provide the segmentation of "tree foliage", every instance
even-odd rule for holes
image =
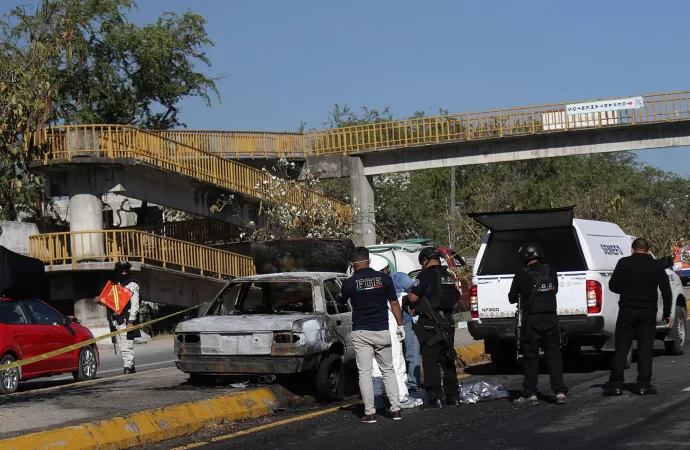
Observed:
[[[615,153],[541,159],[456,167],[456,215],[451,215],[450,194],[450,168],[435,169],[377,176],[374,182],[377,207],[376,218],[377,240],[385,242],[408,238],[428,237],[469,255],[476,252],[485,233],[484,229],[466,216],[472,212],[504,211],[575,206],[576,217],[618,223],[627,233],[648,238],[658,256],[671,254],[672,243],[678,239],[690,237],[690,180],[640,163],[632,152]],[[359,117],[346,107],[342,109],[335,106],[327,123],[339,126],[369,123],[379,120],[380,114],[369,115],[370,109],[363,108]],[[324,192],[342,200],[348,200],[349,184],[348,179],[327,180],[321,184]],[[425,115],[419,111],[412,118],[420,118]],[[454,242],[448,242],[450,235],[456,236]],[[385,117],[392,117],[386,108]]]
[[[180,102],[186,97],[201,97],[208,105],[218,93],[214,80],[198,70],[197,66],[211,66],[203,48],[213,44],[206,34],[204,18],[189,11],[181,15],[166,13],[153,24],[138,25],[128,22],[127,15],[137,4],[132,0],[40,0],[32,5],[14,7],[0,21],[0,218],[15,220],[19,218],[37,219],[40,215],[43,181],[27,172],[30,162],[43,156],[46,149],[33,146],[29,138],[33,132],[49,126],[88,123],[129,124],[145,128],[167,129],[184,125],[179,118]]]

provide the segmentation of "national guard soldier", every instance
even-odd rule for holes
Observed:
[[[113,282],[132,292],[130,300],[119,315],[108,308],[108,318],[111,328],[119,331],[132,327],[136,324],[140,306],[140,301],[139,294],[140,290],[139,285],[130,277],[131,265],[128,261],[118,261],[115,265]],[[135,367],[134,346],[134,339],[140,336],[140,331],[138,330],[132,332],[122,333],[116,336],[119,350],[123,359],[124,367],[124,374],[132,374],[136,373]],[[95,303],[101,303],[100,297],[95,297]]]
[[[446,395],[445,404],[459,406],[457,373],[455,365],[454,330],[452,311],[460,295],[452,277],[447,268],[441,265],[441,255],[432,247],[427,247],[420,252],[419,261],[424,270],[419,273],[409,293],[410,308],[419,318],[413,329],[419,340],[424,376],[424,383],[427,400],[427,407],[436,408],[443,408],[443,390]],[[443,387],[441,383],[441,370],[443,374]]]
[[[556,268],[543,263],[544,253],[537,243],[525,243],[519,250],[519,257],[525,265],[515,275],[508,296],[511,304],[518,303],[523,320],[521,341],[524,357],[524,371],[523,394],[517,403],[530,402],[537,405],[537,387],[539,372],[539,348],[543,347],[549,370],[551,386],[556,395],[556,404],[565,405],[568,389],[563,380],[563,365],[560,350],[560,328],[557,313],[557,303],[558,281]]]

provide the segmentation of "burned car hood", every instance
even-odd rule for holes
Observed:
[[[249,314],[243,315],[207,316],[182,322],[176,327],[176,332],[213,332],[217,333],[234,332],[285,331],[290,331],[294,322],[301,319],[307,319],[314,316],[301,314],[279,315],[271,315]]]

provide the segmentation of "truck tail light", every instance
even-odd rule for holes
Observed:
[[[591,280],[586,280],[587,298],[587,308],[589,314],[600,313],[602,309],[602,288],[601,284],[597,281]]]
[[[471,288],[470,292],[470,296],[471,318],[473,319],[477,319],[478,317],[478,304],[477,285],[473,285]]]

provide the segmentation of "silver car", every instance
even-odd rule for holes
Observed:
[[[345,382],[345,363],[355,360],[351,339],[351,306],[336,303],[345,274],[337,273],[300,273],[296,272],[251,276],[232,280],[210,305],[200,311],[200,317],[182,322],[175,329],[175,351],[178,357],[177,369],[189,374],[192,381],[223,375],[255,375],[264,377],[275,375],[302,374],[314,377],[319,398],[326,400],[335,400],[343,397]]]

